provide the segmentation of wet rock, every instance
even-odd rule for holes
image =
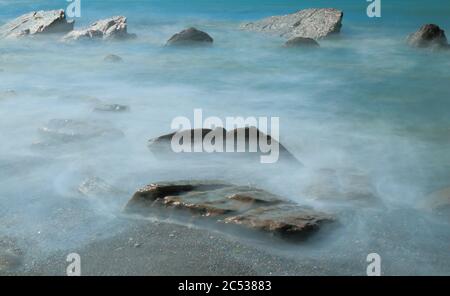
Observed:
[[[268,155],[259,149],[261,143],[268,143],[273,146],[278,146],[279,152],[279,159],[276,163],[286,163],[294,165],[302,165],[282,144],[278,142],[269,135],[267,135],[254,127],[245,127],[227,131],[221,127],[214,130],[208,129],[195,130],[195,129],[181,131],[168,134],[149,140],[148,146],[151,152],[158,156],[168,159],[178,160],[179,156],[186,160],[189,155],[196,158],[203,156],[207,158],[221,156],[227,160],[234,158],[241,160],[249,160],[258,162],[261,158],[261,155]],[[190,139],[191,152],[195,150],[196,146],[200,146],[201,151],[205,151],[202,143],[211,143],[223,151],[227,151],[227,139],[232,139],[233,145],[229,145],[232,151],[237,151],[238,146],[244,147],[245,152],[227,153],[229,152],[195,153],[184,152],[178,153],[174,152],[171,145],[175,135],[179,139]],[[223,139],[222,146],[211,136],[215,135]],[[201,141],[196,141],[195,134],[200,134]],[[250,152],[250,147],[254,147],[254,152]]]
[[[7,90],[3,91],[0,91],[0,99],[6,99],[16,97],[17,95],[16,91],[12,90]]]
[[[129,109],[129,107],[125,105],[115,104],[100,104],[94,107],[94,111],[103,112],[121,112],[128,111]]]
[[[149,208],[165,211],[175,209],[189,213],[194,217],[205,219],[209,218],[213,221],[230,225],[242,226],[246,228],[284,236],[303,236],[309,234],[312,230],[316,230],[324,223],[333,221],[333,217],[296,204],[269,192],[257,188],[246,186],[239,186],[218,181],[179,181],[181,182],[162,183],[149,185],[136,192],[125,208],[125,212],[144,215],[149,215]]]
[[[284,47],[291,48],[296,47],[300,47],[315,48],[320,47],[319,43],[313,39],[311,38],[297,37],[296,37],[289,39],[284,45]]]
[[[82,194],[87,197],[108,197],[117,196],[124,193],[118,189],[108,183],[104,180],[98,177],[90,177],[81,182],[78,188],[78,192]]]
[[[102,125],[98,122],[89,122],[67,119],[53,119],[45,126],[40,128],[39,131],[42,140],[35,145],[46,145],[61,144],[80,141],[83,141],[95,138],[114,138],[123,136],[122,132],[116,129]]]
[[[444,216],[450,218],[450,188],[445,188],[432,193],[430,195],[426,196],[419,206],[421,208],[431,212],[439,216]]]
[[[36,11],[25,14],[6,24],[0,27],[0,38],[11,37],[19,37],[31,35],[58,33],[66,33],[73,30],[74,22],[73,20],[67,20],[63,9],[59,10],[45,11]]]
[[[87,28],[73,31],[64,36],[63,40],[67,41],[84,39],[91,40],[96,39],[109,40],[113,39],[118,40],[122,40],[137,37],[133,34],[129,34],[127,31],[127,18],[123,16],[116,16],[106,19],[100,20],[92,24]]]
[[[304,195],[312,199],[331,202],[342,203],[354,203],[363,206],[374,206],[378,205],[382,202],[378,197],[376,188],[375,187],[368,176],[360,172],[354,171],[339,171],[331,169],[322,169],[312,174],[311,181],[307,183],[305,190],[303,191]]]
[[[213,43],[213,39],[211,36],[204,32],[191,27],[178,33],[174,35],[167,41],[166,46],[195,45],[208,45]]]
[[[435,48],[440,49],[449,47],[447,39],[444,31],[439,26],[432,24],[428,24],[421,27],[418,31],[414,33],[409,36],[407,41],[410,46],[420,48]]]
[[[320,9],[309,9],[301,10],[295,13],[281,16],[274,16],[258,21],[245,24],[240,27],[243,29],[249,31],[263,32],[277,34],[289,39],[296,37],[300,37],[316,39],[320,39],[340,32],[343,16],[343,12],[332,8],[324,8]]]
[[[105,55],[104,60],[105,62],[114,63],[118,63],[123,61],[123,60],[120,56],[112,54],[110,54],[106,56]]]
[[[0,240],[0,275],[4,273],[11,272],[15,270],[21,266],[23,261],[23,255],[22,251],[18,247],[16,241],[8,237],[2,237]]]

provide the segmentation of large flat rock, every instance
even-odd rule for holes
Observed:
[[[281,16],[274,16],[258,21],[244,24],[240,27],[243,29],[249,31],[263,32],[276,34],[289,39],[296,37],[319,39],[329,36],[333,34],[339,33],[342,25],[343,13],[342,11],[332,8],[315,8],[302,10],[295,13]]]
[[[230,226],[234,225],[257,231],[261,231],[286,237],[304,237],[320,227],[324,223],[335,220],[332,216],[299,205],[269,192],[249,186],[239,186],[223,182],[207,181],[179,181],[177,182],[166,182],[149,185],[137,191],[125,207],[125,212],[143,215],[152,215],[150,209],[155,209],[161,212],[169,212],[175,210],[190,214],[193,218],[204,219]]]
[[[25,14],[11,21],[0,27],[0,38],[11,37],[17,37],[49,33],[66,33],[73,30],[74,22],[73,20],[67,20],[65,14],[64,10],[60,9],[61,10],[43,11],[36,11]]]

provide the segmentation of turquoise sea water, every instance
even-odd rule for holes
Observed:
[[[358,171],[368,176],[388,211],[413,210],[433,191],[450,186],[450,54],[414,50],[405,46],[405,38],[425,23],[436,23],[450,33],[450,3],[443,1],[383,0],[381,19],[369,19],[366,14],[367,1],[362,0],[340,1],[234,0],[222,1],[192,0],[106,1],[82,0],[82,17],[75,20],[77,28],[111,15],[128,16],[129,31],[138,35],[138,39],[128,42],[64,44],[55,39],[0,40],[0,93],[13,89],[18,96],[0,99],[0,175],[3,224],[0,233],[31,235],[41,229],[50,231],[54,225],[48,219],[64,198],[76,197],[76,186],[86,176],[95,175],[121,186],[128,193],[121,201],[125,202],[134,190],[147,183],[168,179],[193,178],[219,178],[234,181],[239,178],[219,172],[194,173],[187,167],[164,171],[145,146],[148,139],[169,132],[172,119],[177,116],[192,116],[193,108],[202,108],[205,116],[280,116],[281,142],[306,165],[304,175],[321,168]],[[274,15],[285,14],[309,7],[335,7],[344,11],[343,29],[338,39],[320,41],[322,47],[316,51],[283,50],[281,38],[239,31],[240,23]],[[37,129],[55,117],[98,122],[119,129],[126,135],[121,140],[97,142],[86,149],[59,149],[51,151],[36,151],[31,146],[38,136]],[[450,273],[433,261],[448,260],[448,224],[435,226],[436,233],[429,234],[428,223],[397,229],[402,242],[386,239],[376,243],[385,251],[406,241],[413,241],[397,252],[411,252],[411,262],[422,262],[423,272]],[[162,47],[171,35],[189,26],[194,26],[211,34],[215,41],[212,48],[170,49]],[[297,176],[281,172],[276,178],[250,180],[259,186],[290,197],[300,203],[311,203],[305,196],[297,193],[307,184],[291,180]],[[32,10],[66,8],[66,1],[0,1],[0,24]],[[362,231],[367,242],[375,239],[369,235],[372,223],[381,228],[415,221],[417,212],[399,214],[389,222],[366,220],[365,209],[358,210],[362,214],[347,231]],[[130,112],[123,114],[99,114],[92,111],[93,97],[104,102],[130,105]],[[42,245],[64,247],[71,238],[61,234],[39,241]],[[103,57],[111,52],[124,58],[124,62],[117,65],[104,64]],[[112,219],[108,207],[95,208]],[[400,265],[392,269],[398,273],[411,272]],[[86,228],[76,230],[81,239],[86,235]],[[95,227],[101,229],[104,225],[96,221]],[[435,256],[432,260],[413,260]],[[87,222],[85,228],[94,227]]]

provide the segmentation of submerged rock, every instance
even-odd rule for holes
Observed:
[[[0,99],[6,99],[16,97],[17,95],[16,91],[12,90],[8,90],[4,91],[0,91]]]
[[[63,40],[67,41],[74,40],[86,39],[91,40],[96,39],[109,40],[113,39],[118,40],[133,38],[136,36],[133,34],[129,34],[127,31],[127,18],[123,16],[117,16],[97,21],[89,26],[88,28],[73,31],[64,36]]]
[[[221,127],[214,130],[208,129],[195,130],[195,129],[179,131],[165,135],[149,140],[148,146],[150,151],[156,155],[167,158],[178,159],[177,156],[180,156],[187,160],[187,156],[198,157],[202,155],[206,157],[218,157],[219,155],[228,160],[231,158],[236,157],[240,159],[253,160],[257,161],[264,155],[268,156],[268,153],[262,151],[260,147],[261,143],[268,143],[273,147],[277,146],[279,150],[279,158],[276,163],[286,163],[292,165],[302,165],[300,161],[295,158],[285,147],[270,136],[260,131],[254,127],[245,127],[227,131]],[[176,141],[179,139],[179,144],[184,144],[183,140],[190,140],[190,144],[186,145],[194,152],[197,146],[203,153],[195,153],[185,152],[177,153],[173,151],[172,140]],[[204,148],[204,144],[212,144],[217,148],[221,148],[223,152],[207,152]],[[246,152],[236,152],[239,145],[243,147]],[[200,136],[201,141],[195,141],[195,135],[197,132]],[[229,145],[233,153],[228,153],[227,144]],[[218,136],[223,139],[222,145],[217,139]],[[227,139],[233,139],[232,144],[227,143]],[[254,152],[250,152],[250,147],[255,148]]]
[[[310,198],[316,200],[340,203],[345,202],[349,202],[364,206],[373,206],[378,205],[382,202],[377,195],[377,191],[375,187],[368,176],[359,172],[351,171],[339,171],[331,169],[321,169],[313,174],[311,178],[312,182],[308,182],[303,193]]]
[[[23,262],[23,255],[22,251],[18,247],[16,241],[8,237],[0,237],[0,275],[4,273],[11,272],[15,270],[21,266]]]
[[[436,48],[440,49],[449,47],[447,39],[444,31],[439,26],[432,24],[428,24],[421,27],[418,31],[414,33],[409,36],[407,41],[410,46],[420,48]]]
[[[61,144],[73,142],[89,140],[90,139],[103,137],[112,138],[123,136],[122,132],[114,128],[103,126],[102,124],[95,122],[88,122],[66,119],[53,119],[45,126],[38,129],[43,141],[34,144],[39,146],[44,145]]]
[[[196,29],[196,28],[191,27],[178,33],[174,35],[167,41],[166,46],[170,46],[191,45],[208,45],[213,43],[213,39],[211,36],[204,32]]]
[[[146,215],[152,214],[148,209],[155,209],[159,211],[167,211],[172,208],[189,213],[193,216],[205,219],[208,217],[214,221],[221,223],[242,226],[249,229],[257,230],[289,237],[303,237],[316,230],[324,223],[333,221],[334,217],[298,205],[269,192],[257,188],[246,186],[238,186],[222,182],[206,181],[182,181],[178,182],[151,184],[137,191],[125,207],[125,212]]]
[[[315,48],[320,47],[319,43],[313,39],[311,38],[297,37],[296,37],[289,39],[284,45],[284,47],[292,48],[293,47],[302,47]]]
[[[123,60],[120,56],[112,54],[108,54],[110,55],[105,56],[103,60],[106,62],[113,63],[118,63],[123,61]]]
[[[324,38],[333,34],[339,33],[342,25],[343,12],[339,10],[331,8],[322,8],[320,9],[309,9],[301,10],[295,13],[281,16],[274,16],[258,21],[245,24],[241,26],[242,29],[250,31],[273,33],[290,39],[294,37],[300,37],[316,39]]]
[[[424,200],[419,206],[421,208],[434,213],[440,216],[445,216],[450,218],[450,188],[445,188],[432,193],[430,195],[426,196]]]
[[[78,191],[85,196],[90,197],[107,197],[116,196],[122,193],[121,191],[108,183],[102,179],[98,177],[89,177],[82,182],[78,187]]]
[[[55,33],[66,33],[72,31],[74,26],[74,20],[67,20],[65,14],[64,10],[60,9],[61,10],[43,11],[36,11],[25,14],[0,27],[0,38],[9,37],[17,37],[42,34]]]
[[[115,104],[100,104],[94,107],[94,111],[103,112],[121,112],[128,111],[129,109],[129,107],[125,105]]]

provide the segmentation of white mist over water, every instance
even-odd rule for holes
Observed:
[[[344,29],[339,39],[322,42],[318,51],[284,50],[281,38],[239,31],[238,25],[245,20],[238,14],[216,20],[214,16],[196,15],[169,17],[170,5],[165,12],[151,12],[155,19],[145,18],[138,7],[147,5],[139,1],[135,9],[124,4],[88,10],[80,21],[84,25],[104,16],[123,13],[129,17],[129,31],[138,35],[138,40],[124,42],[63,44],[52,38],[2,40],[0,51],[0,119],[0,235],[16,237],[32,245],[30,254],[82,245],[89,242],[94,234],[112,235],[122,206],[138,188],[152,182],[185,179],[214,179],[251,184],[313,207],[338,213],[341,228],[324,237],[321,249],[294,256],[316,256],[332,264],[335,254],[347,254],[359,240],[362,252],[378,251],[393,261],[393,272],[409,272],[410,265],[421,264],[422,272],[449,273],[435,261],[448,262],[449,225],[414,209],[429,192],[449,186],[450,152],[450,116],[449,54],[420,52],[407,48],[404,43],[405,33],[416,30],[420,23],[409,22],[408,31],[364,26],[365,22],[351,14],[344,22]],[[147,140],[169,132],[172,119],[178,116],[191,117],[194,108],[202,108],[206,116],[280,117],[281,142],[306,166],[302,169],[276,172],[249,168],[215,169],[203,164],[188,166],[160,161],[147,150]],[[335,169],[340,175],[355,171],[368,177],[383,205],[381,212],[349,203],[343,210],[332,203],[313,201],[303,192],[319,169]],[[123,136],[103,137],[44,148],[31,145],[42,138],[38,129],[53,119],[69,119],[123,132]],[[210,48],[171,49],[162,46],[172,34],[192,25],[210,33],[216,41]],[[96,175],[123,192],[112,200],[105,196],[99,199],[82,197],[77,189],[82,180]],[[99,102],[129,105],[130,111],[121,113],[92,112]],[[28,3],[19,10],[7,5],[9,19],[35,8]],[[117,54],[125,60],[122,64],[107,64],[102,59],[108,54]],[[271,14],[292,12],[279,8]]]

